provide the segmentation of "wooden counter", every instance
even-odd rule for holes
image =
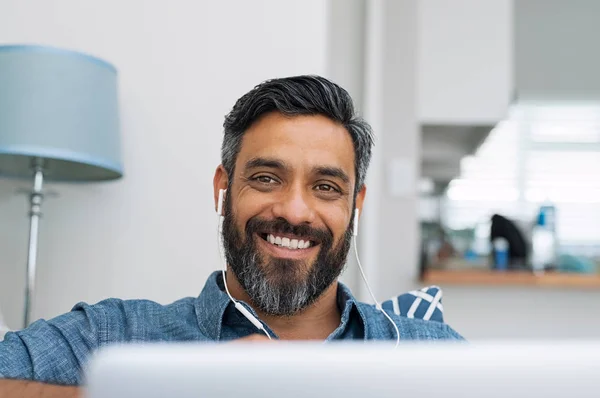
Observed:
[[[535,276],[532,272],[516,271],[468,270],[427,270],[423,276],[422,282],[429,285],[455,285],[478,286],[535,286],[555,288],[575,288],[600,289],[600,275],[596,274],[583,274],[550,272]]]

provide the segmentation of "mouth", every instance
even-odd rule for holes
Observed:
[[[316,241],[308,236],[299,236],[291,234],[264,232],[255,234],[257,242],[264,252],[275,258],[295,260],[302,260],[306,261],[310,258],[314,257],[319,250],[320,242]]]
[[[276,248],[280,248],[289,250],[294,251],[303,251],[314,247],[318,245],[319,243],[307,237],[298,236],[286,234],[258,233],[258,235],[263,241]]]

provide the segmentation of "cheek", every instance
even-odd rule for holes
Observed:
[[[327,213],[324,214],[324,222],[333,233],[335,242],[339,242],[343,238],[348,228],[350,223],[350,219],[351,215],[349,215],[347,210],[343,209],[338,209],[334,210],[330,209]]]
[[[250,219],[256,216],[260,216],[264,211],[267,206],[265,204],[263,199],[262,201],[255,195],[246,194],[238,196],[232,205],[234,206],[233,210],[236,217],[236,223],[239,229],[244,230],[247,223]]]

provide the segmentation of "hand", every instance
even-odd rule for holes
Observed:
[[[238,339],[231,341],[233,342],[267,342],[271,341],[266,335],[262,334],[254,334]]]

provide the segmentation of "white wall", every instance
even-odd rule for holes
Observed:
[[[367,197],[359,235],[362,260],[373,289],[381,301],[414,287],[416,282],[419,246],[417,179],[421,155],[420,150],[416,100],[417,60],[417,2],[410,0],[368,1],[366,31],[366,61],[364,110],[366,119],[371,123],[376,134],[376,141],[372,162],[367,180]],[[391,188],[396,184],[400,184],[402,193]],[[400,164],[394,169],[393,164]]]
[[[237,98],[264,79],[296,74],[326,73],[326,2],[319,0],[297,2],[267,1],[120,1],[84,2],[73,0],[30,1],[4,0],[0,9],[0,43],[33,43],[57,46],[91,53],[113,63],[119,70],[123,152],[126,178],[118,182],[96,185],[53,185],[61,197],[46,200],[40,236],[38,288],[34,317],[50,317],[69,310],[78,300],[94,302],[109,296],[147,298],[166,303],[186,295],[198,295],[208,274],[219,267],[212,196],[212,175],[218,163],[223,118]],[[21,324],[27,239],[27,200],[14,194],[18,187],[27,187],[29,183],[0,180],[0,305],[10,326],[17,327]]]
[[[598,16],[600,12],[600,3],[596,0],[529,0],[515,2],[515,48],[517,94],[519,99],[536,101],[551,100],[600,100],[600,58],[597,50],[600,27],[598,23]]]
[[[513,75],[513,0],[418,0],[418,107],[419,121],[424,124],[456,124],[460,125],[483,124],[494,124],[505,117],[514,92]]]
[[[600,321],[597,316],[600,312],[600,292],[587,290],[543,288],[533,287],[529,289],[521,287],[463,287],[453,286],[443,288],[444,298],[445,321],[470,340],[511,339],[541,340],[546,339],[598,339],[600,335]]]

